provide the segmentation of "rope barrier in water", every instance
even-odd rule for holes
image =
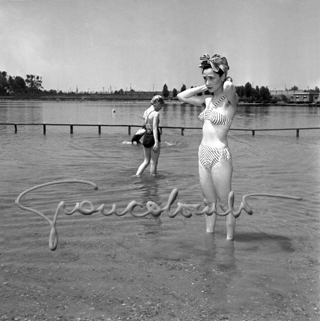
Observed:
[[[44,214],[30,207],[25,206],[20,203],[21,198],[32,191],[51,185],[69,183],[78,183],[90,185],[96,190],[98,189],[98,185],[90,181],[80,180],[63,180],[59,181],[54,181],[38,185],[30,188],[21,193],[17,198],[15,202],[21,209],[37,214],[46,220],[49,224],[51,228],[49,239],[49,247],[52,251],[56,250],[58,243],[58,235],[56,226],[58,217],[61,211],[68,216],[78,212],[83,215],[90,215],[99,212],[105,216],[115,215],[120,217],[129,213],[134,217],[141,218],[151,214],[154,217],[159,217],[162,213],[166,213],[170,218],[174,218],[179,214],[186,218],[189,218],[193,215],[201,215],[205,214],[209,216],[215,214],[219,216],[225,216],[231,213],[236,218],[238,218],[243,210],[248,214],[252,216],[253,212],[247,201],[247,198],[260,196],[290,199],[297,200],[301,200],[303,198],[280,194],[260,193],[248,194],[243,196],[238,210],[235,212],[234,205],[234,193],[232,190],[229,194],[228,201],[228,210],[221,212],[217,211],[216,204],[214,203],[210,206],[206,206],[201,210],[201,204],[188,204],[177,202],[177,207],[174,212],[170,212],[171,207],[176,200],[178,195],[178,189],[174,188],[169,196],[166,206],[162,208],[156,203],[152,201],[148,201],[146,204],[147,211],[140,213],[133,212],[136,206],[143,207],[143,204],[132,200],[123,211],[119,212],[117,210],[117,205],[113,203],[111,210],[107,211],[105,203],[95,207],[90,201],[86,200],[76,203],[73,209],[68,211],[65,202],[61,201],[58,205],[52,221]]]

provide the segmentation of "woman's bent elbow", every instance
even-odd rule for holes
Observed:
[[[185,102],[185,98],[184,98],[182,93],[179,93],[177,96],[177,97],[181,102]]]

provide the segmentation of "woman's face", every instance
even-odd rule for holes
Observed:
[[[203,71],[203,76],[205,84],[210,92],[212,92],[216,90],[220,87],[222,87],[223,83],[222,78],[219,76],[220,75],[212,70],[214,69],[208,68],[204,70]]]
[[[163,105],[163,103],[157,102],[155,103],[154,104],[154,110],[156,111],[160,111],[162,109]]]

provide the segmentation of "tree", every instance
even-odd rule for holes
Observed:
[[[26,84],[23,78],[19,76],[14,77],[10,76],[9,77],[8,81],[10,94],[18,94],[24,92],[26,88]]]
[[[270,97],[271,97],[268,87],[261,86],[263,87],[260,88],[260,92],[261,98],[263,101],[270,101]]]
[[[173,88],[172,93],[173,98],[177,97],[178,92],[176,88]]]
[[[186,90],[186,86],[187,85],[183,84],[180,90],[180,92],[182,92]]]
[[[13,77],[5,72],[0,72],[0,93],[5,94],[17,94],[22,92],[25,90],[26,86],[25,82],[23,78],[19,76]]]
[[[26,86],[25,80],[21,77],[20,76],[16,76],[14,79],[14,83],[15,91],[18,90],[18,91],[25,90]]]
[[[297,86],[293,86],[290,90],[295,91],[299,90]]]
[[[167,85],[165,84],[164,84],[162,92],[163,97],[166,98],[169,96],[170,92],[168,89]]]
[[[0,95],[6,95],[9,89],[9,86],[7,76],[7,72],[3,71],[1,72],[0,70]]]
[[[249,99],[252,95],[252,86],[248,81],[245,85],[244,90],[244,96],[248,97]]]
[[[236,86],[236,92],[241,99],[244,95],[244,86]]]
[[[43,90],[42,83],[42,77],[37,76],[30,74],[31,75],[26,75],[27,78],[26,78],[25,82],[31,93],[32,92],[37,92],[41,91],[42,88]]]
[[[320,91],[319,87],[315,86],[315,91],[318,92]]]
[[[9,76],[8,81],[9,94],[10,93],[14,93],[14,80],[12,76]]]
[[[260,90],[258,86],[256,86],[254,93],[254,100],[256,100],[256,101],[261,99]]]

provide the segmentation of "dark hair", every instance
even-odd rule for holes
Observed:
[[[164,99],[161,97],[162,98],[158,98],[158,103],[163,104],[164,104]]]
[[[204,70],[207,69],[211,68],[212,70],[212,65],[211,67],[210,63],[207,63],[203,65],[202,70],[202,74]],[[213,69],[213,72],[217,73],[221,78],[222,76],[224,73],[224,72],[220,67],[218,71],[219,72],[215,72]]]

